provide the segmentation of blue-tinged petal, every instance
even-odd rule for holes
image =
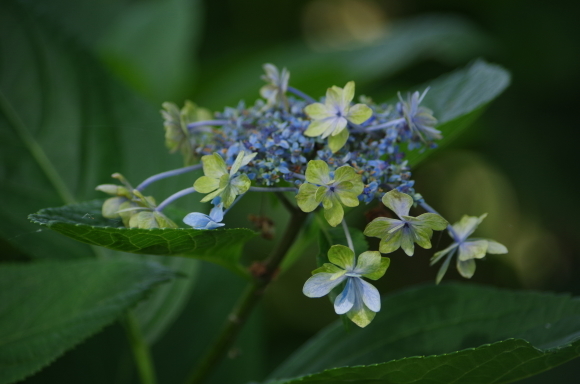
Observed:
[[[413,198],[410,196],[395,189],[388,192],[383,196],[382,200],[383,204],[397,214],[401,219],[403,215],[408,217],[409,211],[413,204]]]
[[[456,248],[459,244],[457,243],[452,243],[451,245],[444,249],[435,253],[432,257],[430,261],[431,266],[438,262],[441,258]]]
[[[480,259],[484,257],[487,251],[488,243],[486,240],[478,240],[474,241],[467,241],[459,245],[459,254],[458,259],[462,261],[473,259]]]
[[[360,278],[353,278],[357,287],[357,293],[361,296],[364,303],[371,311],[376,312],[380,311],[381,307],[380,295],[378,291],[374,286]]]
[[[218,228],[224,226],[225,224],[217,222],[213,220],[207,215],[201,213],[193,212],[195,213],[190,213],[184,217],[183,222],[188,225],[192,226],[195,229],[201,229],[201,230]]]
[[[220,222],[222,221],[224,216],[223,207],[223,203],[220,202],[220,203],[210,210],[209,217],[215,222]]]
[[[459,222],[456,223],[452,226],[458,237],[457,241],[461,242],[465,240],[476,230],[478,226],[488,214],[484,214],[479,217],[471,216],[464,215]]]
[[[345,275],[340,276],[336,278],[336,274],[330,273],[319,273],[310,277],[305,283],[303,289],[303,293],[308,297],[314,298],[321,297],[329,293],[331,290],[342,282],[343,282],[346,277]]]
[[[344,314],[350,310],[351,310],[354,304],[356,288],[354,287],[354,283],[353,281],[358,278],[350,278],[347,279],[346,285],[342,292],[336,297],[334,304],[335,312],[340,315]]]
[[[376,313],[370,310],[364,303],[360,296],[355,295],[355,302],[351,310],[346,313],[347,317],[357,325],[362,328],[366,327],[375,317]]]

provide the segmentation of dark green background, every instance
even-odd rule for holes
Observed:
[[[335,69],[337,64],[314,59],[312,65],[294,65],[305,53],[317,57],[304,42],[312,40],[312,32],[336,28],[346,40],[350,34],[344,20],[327,10],[345,5],[340,1],[318,1],[332,20],[316,22],[312,1],[292,0],[173,1],[167,14],[150,10],[164,1],[100,1],[97,7],[84,0],[78,4],[61,0],[45,5],[39,1],[9,0],[0,6],[26,19],[30,26],[42,23],[44,31],[66,32],[65,42],[91,54],[104,69],[93,70],[83,53],[78,53],[73,70],[84,74],[85,94],[109,93],[96,79],[98,70],[113,74],[119,88],[131,88],[149,109],[135,108],[129,118],[122,120],[128,139],[144,146],[138,156],[154,153],[159,159],[148,159],[142,168],[109,153],[105,165],[75,195],[80,199],[100,197],[88,184],[110,182],[105,176],[119,169],[136,182],[147,175],[180,165],[180,159],[164,154],[162,120],[153,112],[165,99],[181,104],[185,97],[213,110],[237,103],[241,97],[251,103],[258,95],[262,62],[270,61],[289,68],[297,86],[315,96],[323,95],[327,86],[357,80],[357,94],[365,93],[379,100],[464,65],[480,56],[511,71],[513,84],[486,111],[475,125],[453,144],[437,152],[416,170],[417,189],[452,222],[464,214],[490,213],[480,232],[506,244],[511,252],[479,263],[474,281],[497,286],[567,292],[580,296],[578,226],[579,209],[575,179],[580,173],[578,160],[578,95],[580,83],[579,5],[569,1],[365,1],[360,3],[383,17],[385,25],[432,13],[452,15],[468,23],[478,37],[451,53],[427,52],[410,64],[359,83],[357,78],[344,78]],[[215,377],[213,383],[258,381],[319,328],[335,318],[326,301],[306,299],[301,293],[301,286],[315,262],[312,257],[299,260],[270,290],[243,333],[232,355]],[[179,382],[213,335],[244,283],[237,276],[205,262],[186,308],[167,333],[153,348],[160,375],[168,383]],[[115,324],[67,354],[49,368],[25,382],[129,383],[133,374],[123,332]],[[434,279],[436,268],[429,268],[427,250],[409,258],[400,253],[394,254],[391,268],[379,285],[382,293]],[[267,198],[259,198],[238,208],[235,225],[248,226],[248,213],[272,215],[279,226],[283,223]],[[577,361],[573,361],[525,382],[573,383],[580,372]],[[25,260],[17,235],[34,241],[34,226],[29,232],[4,234],[1,244],[2,259]],[[91,110],[82,122],[88,127],[108,121],[109,109]],[[4,153],[0,177],[11,178],[10,155]],[[43,201],[30,200],[30,212],[19,211],[23,216],[45,206]],[[247,247],[248,255],[266,244],[266,240],[258,240]],[[5,58],[17,47],[4,43],[1,53]],[[21,85],[23,95],[44,91]],[[446,237],[434,237],[434,246],[446,246]],[[163,22],[149,23],[151,13],[164,17]],[[461,279],[451,267],[446,279]],[[178,188],[191,182],[182,177]],[[306,254],[316,255],[315,245]],[[145,131],[157,125],[158,131]]]

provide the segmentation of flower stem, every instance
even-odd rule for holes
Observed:
[[[251,312],[254,307],[263,295],[265,289],[271,282],[275,276],[284,257],[298,235],[308,215],[300,210],[294,210],[283,236],[281,240],[269,256],[263,263],[263,268],[262,273],[254,277],[253,281],[248,285],[236,303],[223,326],[221,331],[205,355],[198,364],[195,370],[191,373],[186,382],[188,384],[200,384],[206,380],[212,371],[222,359],[234,341]]]
[[[196,192],[196,191],[193,187],[189,187],[189,188],[184,189],[175,193],[167,198],[162,202],[161,202],[155,210],[158,212],[160,212],[168,205],[174,201],[189,194]]]
[[[389,122],[373,126],[369,127],[366,128],[365,131],[368,132],[374,131],[382,129],[395,125],[405,122],[405,119],[403,118],[398,118],[400,119],[393,120]]]
[[[188,124],[187,126],[190,131],[194,128],[198,127],[207,126],[216,126],[228,124],[231,121],[225,120],[209,120],[205,121],[200,121]]]
[[[289,86],[287,87],[288,91],[301,98],[311,103],[315,103],[317,102],[315,99],[301,91],[293,87]]]
[[[353,243],[352,238],[345,219],[343,217],[342,224],[342,225],[349,248],[356,254]]]
[[[149,177],[136,187],[137,190],[141,191],[151,184],[162,179],[182,174],[200,169],[202,167],[202,163],[190,166],[176,169],[160,173]]]
[[[293,187],[251,187],[250,186],[249,191],[258,192],[297,192],[298,189]]]
[[[149,348],[141,332],[137,319],[132,311],[127,311],[122,323],[125,327],[127,336],[130,343],[141,384],[156,384],[157,380],[156,379],[154,367]]]

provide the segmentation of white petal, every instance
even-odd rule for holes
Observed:
[[[306,282],[303,288],[303,293],[308,297],[314,298],[323,296],[327,294],[335,287],[341,283],[346,278],[345,274],[335,279],[336,274],[328,273],[318,273],[309,278]]]
[[[348,278],[346,285],[344,289],[336,298],[334,304],[335,312],[340,315],[347,312],[353,307],[355,299],[356,289],[353,282],[354,278]]]
[[[374,312],[380,311],[381,306],[380,295],[378,291],[374,286],[360,278],[356,278],[357,290],[362,297],[363,302],[368,308]]]

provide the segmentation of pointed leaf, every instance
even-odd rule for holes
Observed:
[[[170,229],[130,229],[119,226],[120,222],[116,220],[105,219],[100,214],[101,199],[95,201],[70,205],[57,208],[46,208],[30,216],[31,221],[44,226],[69,237],[82,242],[124,252],[159,255],[181,255],[209,261],[225,266],[239,273],[243,273],[238,264],[241,249],[244,243],[255,236],[255,232],[245,228],[229,229],[201,230],[180,228]]]
[[[129,308],[145,297],[152,288],[174,276],[173,272],[156,263],[139,261],[93,259],[89,260],[11,265],[0,265],[0,384],[12,383],[32,374],[50,363],[69,349],[115,320]]]

